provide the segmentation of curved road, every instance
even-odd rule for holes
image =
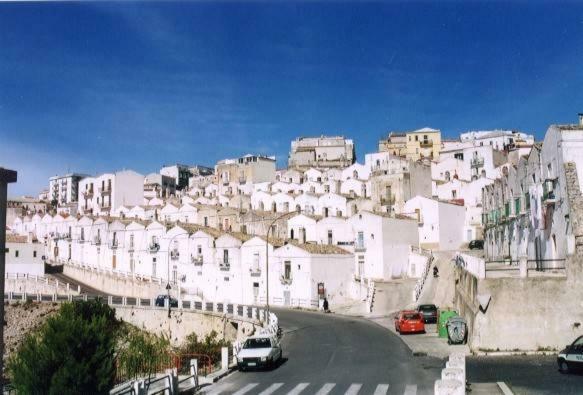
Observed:
[[[364,319],[293,310],[274,310],[278,316],[283,331],[282,346],[284,353],[284,362],[278,367],[270,371],[242,372],[235,372],[211,386],[204,388],[203,393],[210,394],[318,394],[433,394],[433,382],[439,378],[443,363],[439,359],[424,357],[413,357],[410,351],[398,337],[380,326]]]

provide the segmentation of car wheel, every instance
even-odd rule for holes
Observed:
[[[559,362],[559,372],[563,374],[565,374],[569,373],[569,369],[568,365],[565,360],[561,359]]]

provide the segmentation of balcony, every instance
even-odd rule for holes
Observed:
[[[552,205],[556,203],[556,197],[554,193],[554,191],[550,190],[552,191],[548,191],[543,194],[543,200],[545,205]]]
[[[172,250],[170,253],[171,260],[178,260],[180,255],[178,250]]]
[[[69,242],[73,241],[72,240],[72,238],[70,234],[66,234],[65,236],[64,234],[64,240],[68,241]]]
[[[191,263],[195,265],[196,266],[201,266],[203,263],[203,257],[202,255],[198,255],[196,256],[191,256]]]
[[[131,242],[128,248],[128,252],[134,252],[135,250],[135,245],[132,243]]]
[[[101,245],[101,238],[97,236],[95,238],[94,236],[93,243],[95,245]]]
[[[100,187],[98,189],[98,193],[102,195],[102,196],[106,195],[110,195],[111,193],[111,188],[107,187],[104,188]]]
[[[252,277],[260,277],[261,275],[261,270],[258,268],[250,268],[249,270],[251,278]]]
[[[246,181],[246,177],[239,177],[238,182],[240,182],[238,183],[242,185],[246,184],[247,180]]]
[[[355,252],[365,252],[366,250],[366,246],[364,242],[360,242],[356,241],[355,240],[354,247]]]
[[[109,243],[110,250],[111,249],[117,249],[118,247],[118,240],[114,239],[113,241]]]
[[[159,251],[160,249],[160,245],[157,243],[151,243],[149,247],[149,252],[151,253],[155,253]]]
[[[282,285],[291,285],[292,283],[292,279],[291,277],[287,277],[283,275],[280,276],[280,281]]]
[[[479,156],[477,156],[472,158],[470,164],[472,169],[473,168],[479,168],[484,166],[484,158]]]
[[[221,261],[219,264],[219,269],[222,271],[229,271],[230,269],[230,264],[229,262],[225,262]]]
[[[419,142],[421,147],[429,147],[433,146],[433,141],[430,139],[426,139],[428,140],[420,140]]]
[[[88,189],[90,190],[83,191],[82,194],[83,195],[85,199],[89,199],[93,198],[94,194],[94,193],[93,189]]]
[[[106,211],[111,209],[111,203],[106,203],[100,206],[101,211],[102,210]]]

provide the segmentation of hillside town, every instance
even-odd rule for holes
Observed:
[[[354,140],[340,136],[300,137],[291,142],[287,166],[278,169],[275,157],[253,154],[221,160],[213,166],[175,164],[163,166],[158,173],[143,175],[127,169],[96,175],[72,173],[53,176],[38,197],[9,198],[7,209],[6,278],[39,278],[58,267],[66,277],[110,294],[141,298],[167,294],[178,306],[212,303],[333,311],[350,316],[391,317],[394,312],[428,302],[459,314],[467,327],[465,352],[559,350],[565,341],[564,332],[580,334],[580,312],[564,318],[565,310],[579,302],[579,291],[568,285],[580,281],[580,239],[583,235],[583,197],[582,193],[583,117],[580,113],[578,124],[550,125],[542,141],[536,141],[533,135],[511,130],[469,131],[454,139],[444,138],[438,129],[426,128],[404,132],[391,132],[378,143],[378,152],[367,153],[360,163],[356,157]],[[536,331],[526,322],[534,315],[544,315],[544,330]],[[560,307],[543,303],[537,295],[553,295]],[[427,351],[442,357],[438,342]],[[7,284],[9,292],[17,291],[18,281]]]

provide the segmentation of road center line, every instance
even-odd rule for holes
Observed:
[[[359,391],[362,386],[362,384],[352,384],[345,393],[345,395],[357,395]]]

